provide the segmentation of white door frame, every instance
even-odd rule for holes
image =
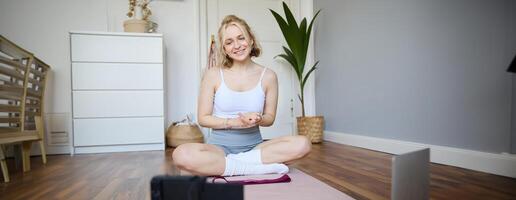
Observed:
[[[198,58],[197,62],[198,82],[199,83],[201,79],[204,66],[207,62],[207,58],[209,45],[209,35],[207,25],[207,0],[194,0],[194,15],[198,23],[193,30],[199,35],[195,45],[197,48],[195,53]],[[316,114],[315,105],[315,75],[312,74],[305,86],[305,112],[307,116],[312,116]],[[292,6],[298,21],[305,16],[309,20],[311,20],[313,16],[313,0],[300,0],[295,2]],[[314,63],[314,48],[313,39],[314,35],[312,31],[307,57],[307,68]],[[301,116],[300,103],[297,97],[299,90],[297,86],[292,95],[294,98],[294,116]],[[198,86],[196,94],[198,95],[199,91],[199,87]],[[294,124],[295,126],[297,120],[293,119]],[[197,102],[194,107],[197,111]],[[282,10],[277,12],[282,13]],[[198,96],[195,97],[197,100]],[[294,130],[296,130],[294,126]]]

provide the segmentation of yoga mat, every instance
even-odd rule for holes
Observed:
[[[255,185],[244,185],[244,194],[245,200],[316,200],[353,200],[353,198],[339,191],[309,175],[299,170],[291,168],[288,174],[292,181],[288,183],[279,183]],[[244,176],[228,177],[225,178],[229,181],[252,179],[272,179],[280,177],[282,175],[273,174],[268,175]]]

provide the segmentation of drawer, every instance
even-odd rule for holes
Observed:
[[[143,64],[121,63],[72,63],[72,86],[73,90],[98,90],[121,89],[163,89],[163,64]]]
[[[152,117],[148,118],[111,118],[89,119],[73,119],[74,139],[74,146],[86,146],[109,145],[136,144],[164,143],[164,121],[162,117]]]
[[[73,91],[73,118],[86,118],[109,117],[136,117],[151,116],[162,117],[164,109],[163,102],[163,91],[159,90],[160,91]]]
[[[124,36],[94,35],[86,34],[71,34],[71,50],[72,54],[71,57],[72,62],[130,62],[163,63],[163,54],[162,37]]]

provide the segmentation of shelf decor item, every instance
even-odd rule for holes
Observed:
[[[283,3],[283,7],[286,19],[273,10],[271,8],[270,10],[277,22],[288,45],[288,48],[283,46],[284,53],[277,55],[290,63],[296,73],[299,82],[300,90],[300,94],[298,97],[301,103],[302,112],[302,116],[297,118],[297,122],[298,134],[307,136],[311,141],[313,143],[321,143],[323,136],[324,124],[324,120],[323,116],[305,116],[305,109],[304,104],[305,100],[304,95],[304,87],[309,77],[316,68],[318,61],[310,68],[305,75],[304,72],[312,27],[313,23],[320,11],[320,10],[316,13],[307,28],[307,19],[303,18],[299,26],[292,13],[284,1]]]
[[[147,22],[143,20],[131,19],[124,21],[124,31],[126,32],[145,33],[147,28]]]
[[[124,21],[124,32],[137,32],[141,33],[150,32],[156,32],[157,26],[155,22],[149,20],[149,18],[152,14],[152,13],[148,5],[153,0],[129,0],[129,10],[126,15],[131,19]]]

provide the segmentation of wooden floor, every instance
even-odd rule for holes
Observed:
[[[171,154],[174,149],[169,149],[165,152],[161,151],[81,155],[71,156],[67,155],[49,156],[47,165],[42,165],[40,157],[32,157],[32,171],[25,173],[21,173],[21,167],[16,168],[13,160],[8,160],[11,179],[11,183],[4,183],[0,177],[0,199],[138,199],[149,199],[149,182],[152,176],[160,174],[178,174],[177,170],[171,164]],[[309,174],[339,190],[357,199],[388,199],[390,188],[390,169],[391,155],[334,143],[326,142],[324,144],[314,145],[311,154],[307,157],[291,166],[295,167]],[[431,199],[516,199],[516,179],[509,178],[442,165],[432,164],[430,189]]]

